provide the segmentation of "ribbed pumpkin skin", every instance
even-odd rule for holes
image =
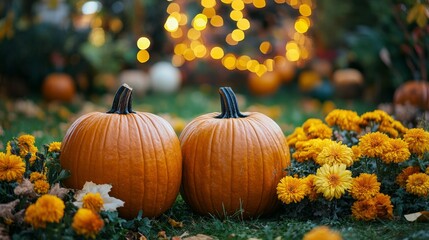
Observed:
[[[110,195],[125,201],[124,207],[117,208],[121,216],[128,219],[136,217],[139,210],[143,209],[143,216],[154,217],[158,216],[170,208],[174,202],[179,192],[182,170],[182,160],[179,140],[173,129],[167,121],[156,115],[149,113],[136,112],[127,114],[90,113],[81,117],[73,123],[67,132],[62,142],[60,161],[63,168],[70,170],[71,175],[65,182],[65,186],[76,189],[81,189],[86,181],[92,181],[98,184],[112,184]]]
[[[183,161],[183,173],[181,194],[194,211],[204,215],[213,214],[222,217],[233,215],[240,210],[244,210],[243,217],[256,217],[269,214],[276,210],[279,204],[276,192],[276,187],[281,178],[286,175],[285,168],[290,165],[290,158],[289,149],[282,131],[278,125],[270,118],[260,113],[243,113],[248,117],[223,119],[215,118],[220,113],[212,113],[199,116],[189,123],[182,132],[179,138],[181,142]]]

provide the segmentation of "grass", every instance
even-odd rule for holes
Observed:
[[[330,220],[326,219],[294,219],[286,217],[285,209],[268,218],[262,218],[247,220],[231,217],[221,220],[212,216],[200,216],[193,213],[179,195],[172,208],[159,218],[151,220],[145,231],[148,239],[156,239],[160,231],[165,231],[167,237],[203,234],[219,239],[301,239],[306,232],[319,225],[328,225],[341,233],[344,239],[429,239],[428,223],[407,222],[403,219],[396,219],[388,222],[374,221],[369,223],[355,221],[351,219]],[[4,147],[7,141],[23,133],[35,134],[39,150],[45,144],[55,141],[61,141],[71,121],[83,113],[81,109],[90,104],[93,111],[108,110],[110,106],[110,101],[104,101],[100,98],[94,99],[96,107],[87,102],[82,101],[68,105],[48,104],[37,98],[30,99],[35,105],[29,107],[28,111],[35,107],[43,113],[30,116],[24,110],[15,112],[17,106],[10,100],[0,101],[0,151],[4,151]],[[245,90],[237,91],[242,110],[253,109],[267,111],[282,128],[286,134],[292,132],[295,127],[300,125],[307,119],[311,117],[323,118],[323,103],[297,94],[294,88],[285,88],[272,97],[250,97]],[[134,109],[138,111],[145,111],[179,117],[187,121],[199,115],[220,110],[217,89],[209,87],[196,88],[186,88],[177,94],[169,95],[163,95],[150,93],[142,97],[134,96]],[[366,111],[374,110],[374,104],[366,103],[359,101],[347,101],[335,98],[333,102],[337,108],[353,109],[360,114]],[[183,223],[183,227],[174,227],[167,222],[169,218]]]
[[[275,215],[268,218],[263,218],[248,220],[241,220],[237,218],[231,217],[221,220],[212,216],[200,216],[193,213],[180,196],[179,196],[172,208],[160,218],[152,221],[152,228],[149,237],[151,239],[155,237],[159,231],[165,231],[169,237],[176,236],[180,236],[185,233],[193,236],[200,234],[211,236],[217,239],[291,239],[302,239],[303,235],[315,227],[321,225],[326,225],[340,232],[343,238],[349,240],[372,239],[376,240],[389,239],[428,239],[427,223],[411,223],[401,219],[383,222],[379,221],[367,222],[355,221],[351,219],[332,220],[326,219],[314,219],[312,220],[287,218],[283,209]],[[184,228],[173,228],[167,221],[168,218],[172,218],[183,223]]]

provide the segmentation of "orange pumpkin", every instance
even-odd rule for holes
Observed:
[[[44,97],[47,101],[59,101],[68,102],[72,101],[75,96],[76,92],[75,84],[71,76],[67,74],[63,73],[51,73],[46,76],[43,82],[42,87],[42,93]]]
[[[68,130],[62,142],[60,161],[63,168],[69,170],[71,175],[65,182],[65,186],[76,189],[81,189],[86,181],[92,181],[98,184],[112,184],[111,195],[124,201],[124,207],[118,209],[121,217],[132,218],[137,216],[139,210],[143,210],[143,216],[152,217],[158,216],[170,208],[178,195],[181,180],[182,162],[180,143],[177,136],[169,123],[159,116],[149,113],[131,111],[131,97],[132,89],[124,83],[116,93],[112,108],[108,113],[94,112],[82,116],[74,122]]]
[[[223,87],[219,90],[221,98],[221,113],[212,113],[201,115],[190,122],[184,129],[179,138],[181,142],[183,161],[183,173],[181,193],[184,199],[195,212],[205,215],[212,214],[222,218],[229,215],[233,215],[242,209],[241,216],[246,218],[269,214],[276,210],[279,205],[276,193],[276,187],[281,178],[287,173],[283,170],[290,164],[289,149],[282,131],[274,121],[262,113],[254,112],[248,112],[243,114],[239,111],[234,92],[228,87]]]
[[[394,96],[394,103],[402,105],[409,104],[413,106],[417,107],[421,109],[429,110],[429,83],[425,81],[409,81],[404,83],[395,91]]]
[[[253,73],[249,73],[248,83],[248,87],[251,93],[258,96],[267,96],[275,94],[277,92],[281,85],[282,81],[278,73],[273,71],[269,72],[265,72],[263,75],[259,76],[257,74]]]

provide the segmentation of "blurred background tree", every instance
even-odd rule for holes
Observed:
[[[334,0],[318,1],[315,24],[316,48],[320,50],[329,49],[335,52],[335,67],[351,66],[360,70],[364,74],[369,92],[368,97],[377,102],[392,101],[395,90],[403,83],[410,80],[427,80],[427,69],[429,69],[429,40],[427,20],[429,16],[429,1],[419,0],[406,0],[364,1],[354,0],[348,1]]]
[[[198,0],[181,0],[169,1],[147,0],[15,0],[0,2],[0,90],[11,95],[22,96],[33,93],[28,89],[39,89],[46,75],[52,72],[64,72],[72,75],[77,87],[84,93],[101,93],[111,91],[117,81],[116,76],[126,69],[137,69],[148,71],[151,65],[160,61],[174,61],[175,44],[164,27],[169,14],[167,9],[174,2],[181,6],[182,12],[189,15],[189,24],[196,14],[203,11],[203,2]],[[264,39],[268,41],[274,39],[286,41],[285,29],[294,29],[293,25],[303,12],[297,11],[300,5],[307,5],[307,21],[305,42],[312,43],[306,54],[315,60],[294,63],[301,69],[288,71],[287,83],[300,78],[300,74],[309,68],[320,69],[322,63],[333,69],[353,68],[359,70],[363,75],[365,87],[364,99],[376,102],[392,101],[395,90],[404,82],[415,79],[427,80],[429,48],[428,29],[428,0],[343,1],[337,0],[311,1],[270,0],[262,10],[246,6],[242,11],[253,27],[246,32],[246,43],[222,46],[225,51],[230,51],[240,56],[247,56],[262,61],[277,54],[276,49],[284,50],[284,44],[265,49],[266,55],[260,53],[260,42]],[[194,79],[192,83],[212,82],[224,78],[225,72],[233,78],[243,78],[243,71],[236,71],[235,65],[222,67],[225,63],[215,63],[201,59],[196,59],[180,66],[185,80]],[[322,70],[325,74],[319,77],[311,73],[306,75],[314,78],[301,78],[320,85],[321,99],[328,99],[332,91],[329,80],[333,71]],[[229,19],[231,9],[225,2],[215,9],[225,18],[225,26],[200,38],[213,36],[220,33],[223,43],[225,37],[222,33],[235,25],[237,21]],[[138,61],[138,53],[142,51],[135,44],[142,35],[150,38],[150,60],[147,51],[145,61]],[[284,64],[278,69],[291,68],[289,64]],[[244,81],[250,82],[252,78],[244,76]],[[214,42],[215,38],[205,42]]]

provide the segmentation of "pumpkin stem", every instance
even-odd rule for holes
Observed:
[[[127,114],[136,112],[132,110],[132,88],[126,84],[124,82],[115,94],[114,101],[113,99],[112,107],[107,113]]]
[[[231,88],[229,87],[220,87],[219,90],[220,97],[221,103],[221,111],[222,111],[220,115],[216,116],[216,118],[243,118],[247,116],[243,114],[239,111],[237,101],[235,94]]]

